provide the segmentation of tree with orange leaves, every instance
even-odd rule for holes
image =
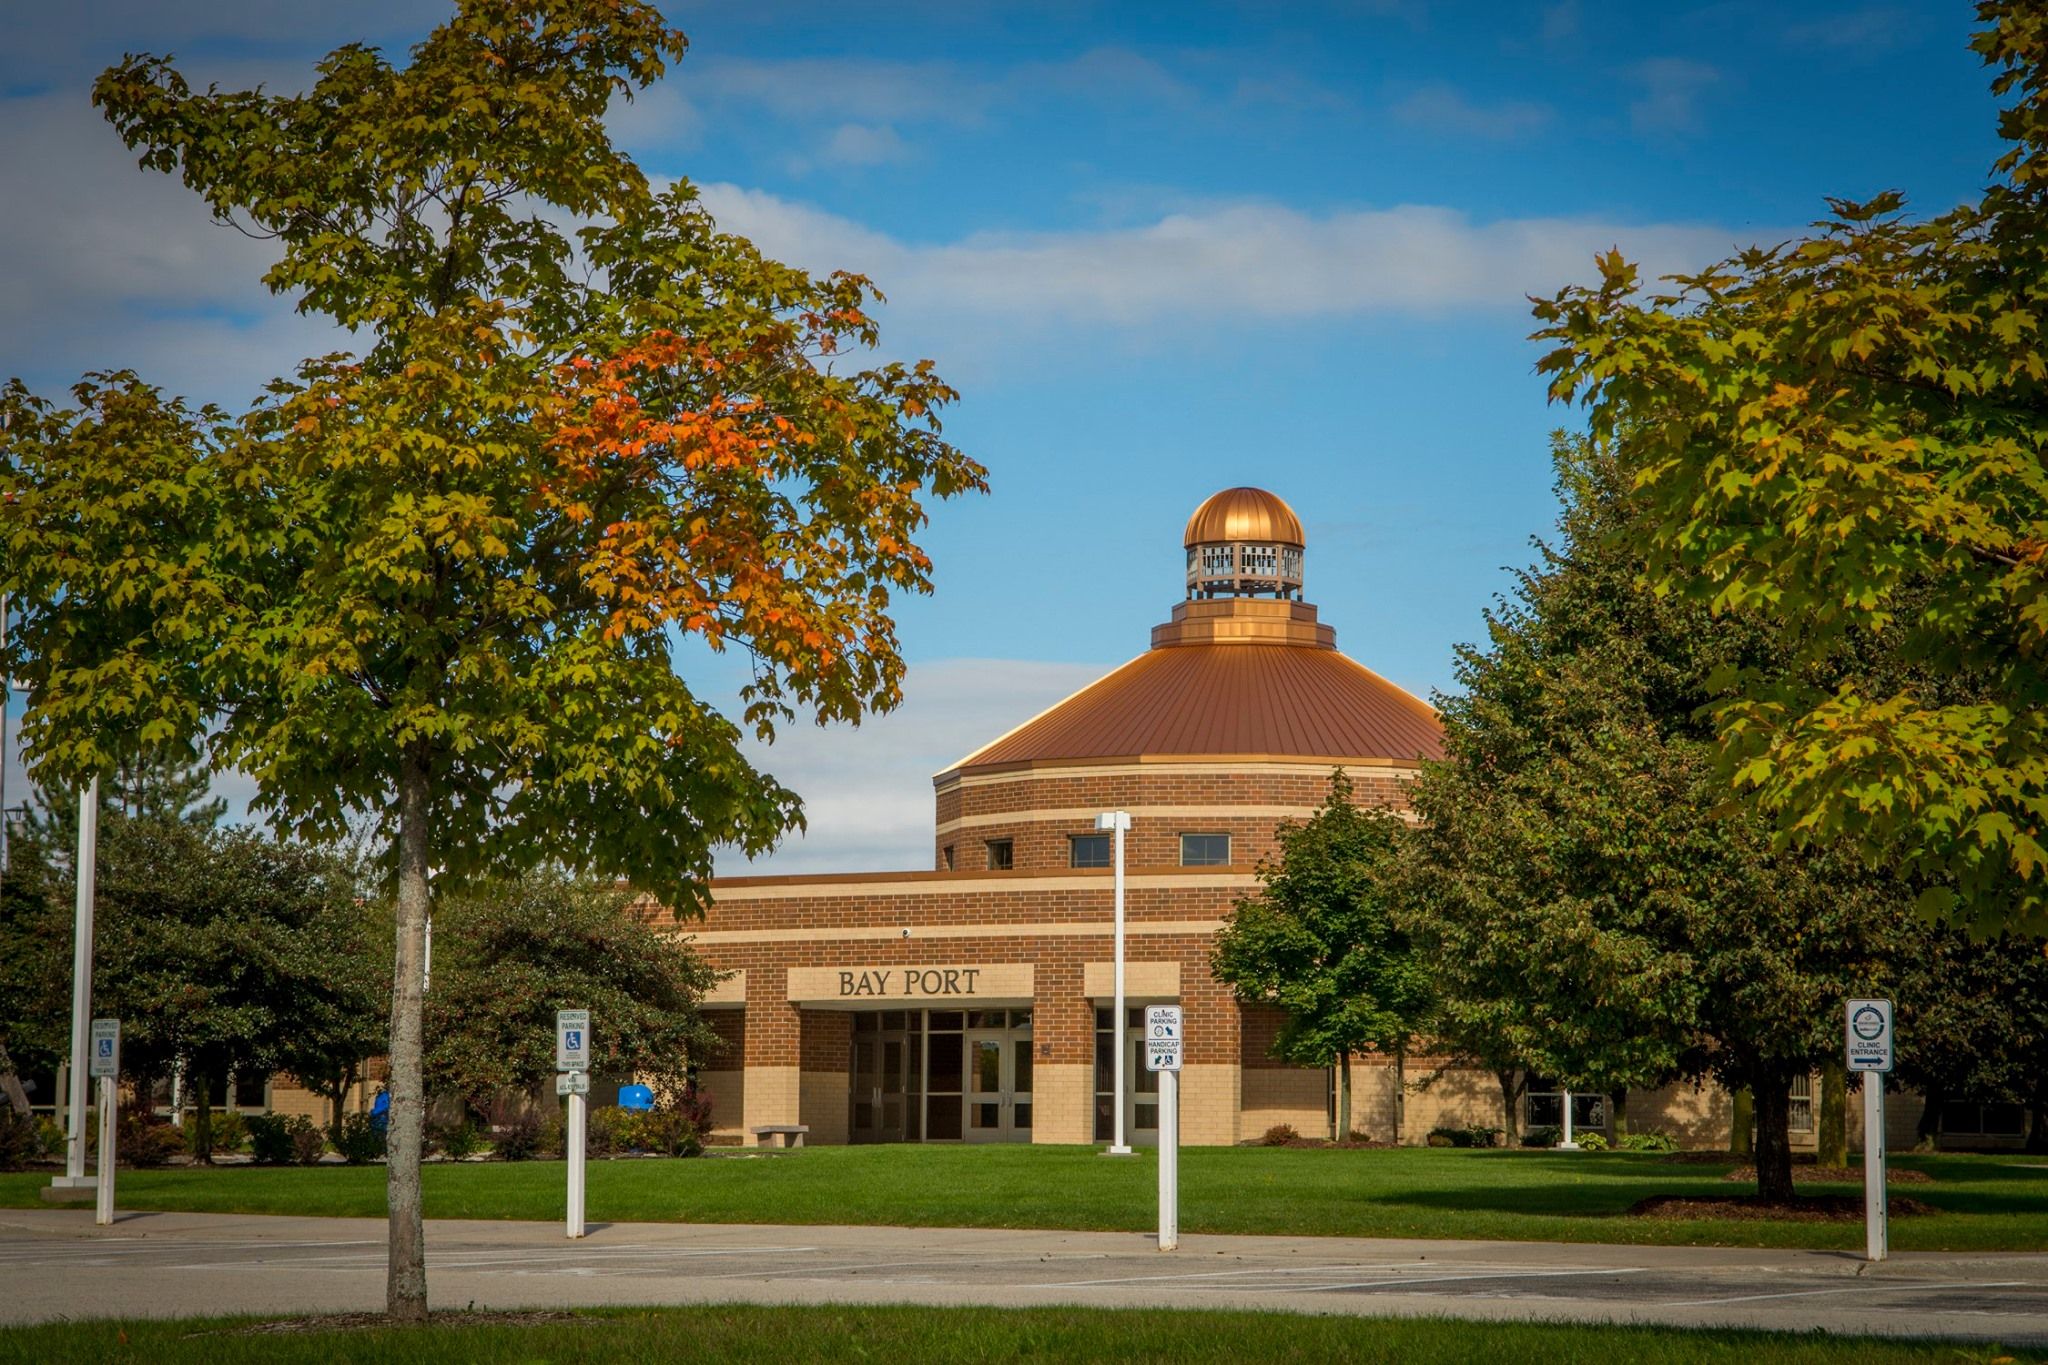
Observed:
[[[100,77],[94,99],[148,168],[179,174],[220,219],[276,242],[268,287],[354,331],[360,350],[306,361],[248,413],[192,412],[131,375],[90,376],[62,409],[11,386],[0,452],[8,552],[0,580],[20,609],[1,664],[35,687],[25,735],[42,779],[84,778],[136,746],[194,749],[255,778],[255,806],[282,828],[317,838],[367,817],[386,835],[398,911],[391,1049],[389,1312],[418,1320],[427,1309],[418,1180],[421,1149],[421,967],[430,889],[541,864],[630,881],[686,913],[701,907],[715,844],[761,851],[801,821],[799,800],[743,757],[739,730],[678,676],[672,651],[687,634],[753,656],[742,721],[765,738],[797,712],[848,720],[897,703],[903,667],[890,610],[896,593],[929,591],[931,563],[917,545],[926,500],[984,488],[984,470],[942,439],[936,414],[956,396],[929,367],[845,362],[878,342],[869,281],[854,275],[810,276],[717,231],[686,181],[658,191],[606,135],[609,103],[657,80],[685,43],[644,0],[464,0],[401,64],[356,44],[328,55],[305,93],[192,91],[166,58],[132,57]]]

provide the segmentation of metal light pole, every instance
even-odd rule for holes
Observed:
[[[1113,833],[1113,912],[1114,916],[1113,1019],[1113,1140],[1108,1155],[1131,1155],[1125,1132],[1126,1060],[1124,835],[1131,825],[1131,815],[1121,810],[1099,813],[1095,829]]]
[[[52,1188],[90,1188],[97,1182],[85,1174],[85,1115],[89,1074],[89,1032],[92,988],[93,928],[99,796],[99,781],[95,775],[80,796],[74,948],[71,1052],[68,1089],[66,1176],[52,1178]]]
[[[1575,1151],[1581,1149],[1574,1139],[1573,1100],[1571,1092],[1567,1086],[1563,1091],[1563,1128],[1562,1139],[1557,1149]]]

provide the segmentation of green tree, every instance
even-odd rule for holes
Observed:
[[[68,779],[108,770],[121,742],[204,744],[216,766],[246,771],[257,788],[252,808],[304,837],[339,839],[351,817],[371,817],[389,850],[397,902],[390,1013],[389,1310],[404,1321],[426,1312],[418,1182],[423,1120],[420,988],[430,869],[446,884],[543,865],[631,880],[683,914],[700,907],[715,845],[762,851],[801,820],[798,799],[746,761],[738,732],[677,675],[671,652],[681,634],[752,657],[744,718],[763,739],[798,711],[848,720],[899,701],[902,664],[890,609],[894,593],[929,591],[924,500],[983,487],[983,470],[941,439],[935,413],[955,396],[926,363],[861,366],[847,356],[878,341],[865,278],[795,271],[716,230],[686,180],[657,190],[606,134],[609,105],[659,78],[685,42],[645,0],[465,0],[400,63],[359,44],[330,53],[303,94],[191,89],[167,58],[134,57],[101,75],[93,97],[147,168],[179,174],[218,217],[275,244],[267,286],[352,332],[361,353],[310,359],[246,415],[192,409],[131,375],[91,375],[63,410],[12,387],[0,466],[9,552],[0,582],[22,609],[6,660],[36,685],[24,731],[34,763]]]
[[[1277,1005],[1287,1017],[1274,1042],[1274,1055],[1297,1064],[1338,1068],[1337,1136],[1346,1137],[1351,1130],[1351,1056],[1370,1049],[1395,1058],[1397,1095],[1394,1140],[1400,1141],[1399,1117],[1409,1043],[1428,1026],[1432,1001],[1430,974],[1395,923],[1376,876],[1398,841],[1402,824],[1394,815],[1353,805],[1351,780],[1338,768],[1325,804],[1306,822],[1283,824],[1278,831],[1279,857],[1260,866],[1261,894],[1238,901],[1212,948],[1212,971],[1244,1001]]]
[[[594,1069],[615,1075],[631,1073],[645,1077],[667,1101],[688,1090],[690,1070],[702,1064],[717,1044],[697,1008],[718,977],[680,938],[650,925],[633,895],[615,888],[580,885],[551,874],[534,874],[514,882],[483,884],[441,901],[435,916],[433,980],[426,1002],[426,1077],[429,1093],[456,1095],[478,1110],[503,1091],[534,1089],[555,1076],[555,1011],[578,1007],[591,1010]]]
[[[1532,1065],[1583,1091],[1628,1091],[1693,1075],[1752,1090],[1757,1118],[1759,1192],[1768,1199],[1790,1198],[1789,1093],[1792,1079],[1840,1050],[1840,1000],[1885,981],[1904,923],[1889,878],[1813,855],[1774,851],[1762,823],[1730,809],[1732,792],[1715,770],[1713,734],[1698,716],[1711,674],[1728,667],[1775,667],[1770,633],[1744,617],[1713,618],[1705,609],[1647,591],[1623,531],[1639,513],[1615,464],[1585,443],[1560,439],[1556,451],[1564,513],[1558,545],[1542,545],[1514,600],[1488,614],[1488,648],[1460,651],[1461,693],[1440,700],[1448,751],[1412,788],[1419,823],[1393,875],[1409,920],[1437,969],[1448,1016],[1482,1024]]]
[[[1849,635],[1896,628],[1916,674],[1885,680],[1792,670],[1730,675],[1716,715],[1731,771],[1793,842],[1850,841],[1872,859],[1902,859],[1926,878],[1927,909],[1961,905],[1980,928],[2048,929],[2048,672],[2048,409],[2041,321],[2048,298],[2048,15],[2028,0],[1981,0],[1975,48],[1997,71],[1992,90],[2011,99],[1999,122],[2008,145],[1981,200],[1918,222],[1895,191],[1859,203],[1837,200],[1809,238],[1747,251],[1647,296],[1618,250],[1600,259],[1600,283],[1567,289],[1536,306],[1554,400],[1587,402],[1595,438],[1612,444],[1649,511],[1638,531],[1655,586],[1727,612],[1767,612],[1802,662],[1826,661]],[[1946,695],[1941,681],[1962,674],[1973,680],[1961,695]]]
[[[322,851],[272,841],[252,830],[213,830],[177,820],[116,820],[103,830],[95,922],[93,997],[96,1011],[123,1020],[123,1069],[147,1094],[152,1082],[182,1069],[199,1101],[194,1148],[203,1161],[210,1154],[210,1092],[235,1075],[266,1074],[328,1046],[366,1010],[374,1022],[378,999],[363,987],[360,913],[346,869]],[[0,955],[0,986],[8,996],[8,1041],[39,1062],[50,1063],[67,1047],[71,955],[69,870],[28,841],[2,898],[8,906],[7,951]]]
[[[1941,1111],[1948,1100],[2020,1104],[2030,1109],[2029,1151],[2048,1151],[2048,960],[2036,938],[2007,935],[1978,941],[1952,929],[1929,933],[1924,949],[1906,965],[1896,1000],[1898,1056],[1894,1080],[1921,1092],[1925,1103],[1918,1130],[1921,1141],[1931,1146],[1938,1138]]]

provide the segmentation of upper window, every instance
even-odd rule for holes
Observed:
[[[1230,836],[1226,834],[1182,834],[1181,839],[1181,866],[1228,866],[1230,862]]]
[[[1070,836],[1070,866],[1076,868],[1096,868],[1112,866],[1112,851],[1111,836],[1107,834],[1088,834]]]
[[[944,845],[942,853],[943,869],[949,871],[955,869],[955,849],[953,844]]]
[[[986,840],[987,866],[989,870],[1010,870],[1013,866],[1013,842],[1009,839]]]

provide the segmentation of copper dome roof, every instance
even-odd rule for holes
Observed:
[[[1335,650],[1291,644],[1236,643],[1154,648],[957,763],[947,771],[1119,760],[1224,758],[1408,764],[1442,755],[1441,729],[1431,707]]]
[[[1305,539],[1301,521],[1283,499],[1261,488],[1237,487],[1218,492],[1202,503],[1191,516],[1185,531],[1184,546],[1225,542],[1260,542],[1305,547]]]

